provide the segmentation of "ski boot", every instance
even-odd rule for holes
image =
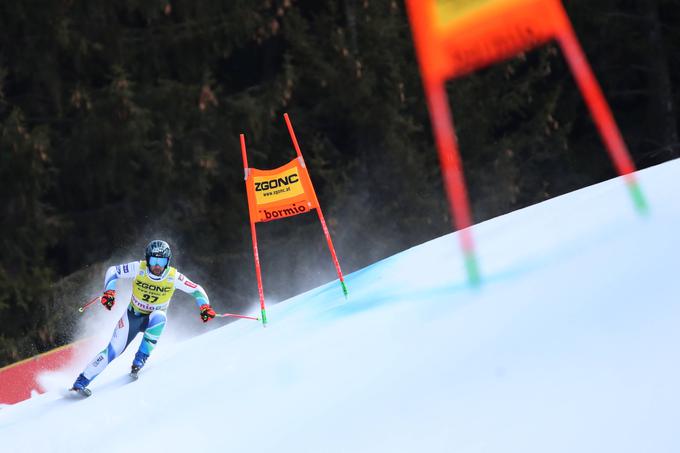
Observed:
[[[88,397],[92,394],[91,390],[86,387],[91,382],[81,373],[77,378],[70,390],[78,393],[84,397]]]
[[[138,372],[144,366],[146,359],[150,356],[140,351],[138,351],[135,356],[131,368],[130,376],[134,379],[138,379]]]

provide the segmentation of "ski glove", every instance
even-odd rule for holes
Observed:
[[[208,304],[203,304],[200,308],[200,316],[204,323],[208,321],[216,316],[216,314],[212,307]]]
[[[101,299],[101,303],[110,311],[115,303],[115,290],[105,290]]]

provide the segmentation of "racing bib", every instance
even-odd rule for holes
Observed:
[[[140,261],[140,269],[132,284],[132,304],[137,311],[146,314],[159,310],[166,310],[169,304],[175,289],[175,283],[176,269],[172,267],[169,268],[165,277],[161,280],[157,281],[150,278],[147,266],[146,261]]]

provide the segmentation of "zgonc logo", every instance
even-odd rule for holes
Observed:
[[[299,177],[297,173],[292,174],[287,176],[260,182],[255,182],[255,191],[259,192],[274,189],[292,184],[299,182]]]

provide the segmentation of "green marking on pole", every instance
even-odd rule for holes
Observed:
[[[263,327],[266,327],[267,321],[267,319],[265,309],[262,309],[261,312],[262,316],[261,320],[262,318]]]
[[[475,287],[479,286],[481,283],[481,278],[477,261],[476,256],[473,251],[464,252],[464,257],[465,267],[467,272],[469,284]]]
[[[633,181],[628,183],[628,187],[636,208],[639,214],[644,215],[648,214],[649,208],[641,188],[637,181]]]
[[[342,288],[345,299],[349,298],[348,297],[348,291],[346,285],[344,281],[340,281]]]

